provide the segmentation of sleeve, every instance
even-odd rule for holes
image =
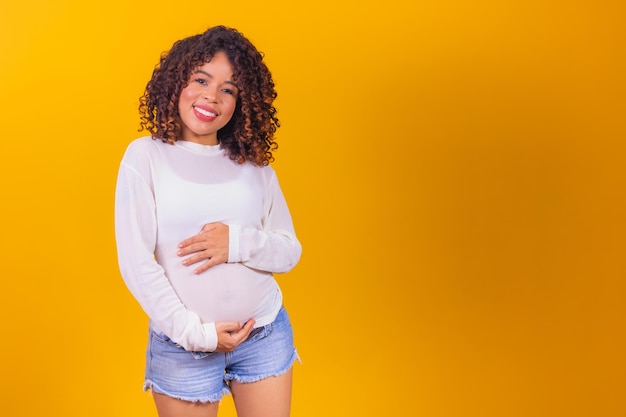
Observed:
[[[187,350],[194,351],[214,351],[217,346],[217,335],[214,323],[202,323],[199,316],[185,307],[178,297],[165,274],[164,270],[156,261],[154,256],[157,233],[154,196],[150,185],[136,170],[122,162],[118,176],[115,200],[115,229],[118,259],[121,274],[127,287],[156,326],[174,341]]]
[[[248,267],[268,272],[279,273],[287,272],[294,268],[301,256],[302,248],[295,234],[291,216],[283,194],[279,185],[275,171],[271,170],[271,175],[268,186],[268,198],[265,209],[261,230],[250,227],[244,227],[237,225],[229,225],[229,262],[240,262]]]

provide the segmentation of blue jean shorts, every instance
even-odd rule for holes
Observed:
[[[230,393],[229,382],[233,380],[243,383],[255,382],[269,377],[281,375],[288,371],[299,358],[293,342],[293,332],[288,314],[283,306],[273,323],[254,329],[249,338],[230,352],[188,352],[163,334],[157,333],[151,329],[146,356],[146,369],[144,389],[179,399],[194,402],[217,402],[225,395]]]

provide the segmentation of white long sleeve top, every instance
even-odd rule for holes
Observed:
[[[120,271],[127,286],[149,317],[153,328],[164,333],[187,350],[200,351],[214,351],[217,345],[216,321],[244,321],[254,317],[257,327],[272,323],[282,304],[282,294],[273,274],[290,271],[300,259],[301,246],[296,237],[290,214],[273,168],[256,166],[248,163],[242,165],[231,161],[220,146],[208,146],[180,140],[173,145],[146,136],[133,141],[128,147],[119,167],[115,204],[115,230]],[[200,232],[204,224],[219,221],[229,226],[229,262],[215,266],[200,274],[193,274],[194,266],[183,266],[181,257],[177,256],[178,243]]]

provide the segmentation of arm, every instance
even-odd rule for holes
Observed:
[[[240,262],[251,268],[276,273],[282,273],[290,271],[296,265],[300,258],[302,250],[301,245],[296,236],[290,213],[275,172],[271,170],[268,186],[268,197],[262,222],[262,229],[258,229],[236,225],[229,225],[229,251],[228,262]]]
[[[187,350],[204,351],[214,351],[217,347],[217,331],[214,323],[202,323],[198,315],[186,308],[179,299],[161,267],[154,258],[157,232],[154,197],[149,183],[134,169],[122,162],[118,177],[115,204],[115,230],[119,265],[122,276],[130,291],[159,329],[166,333],[170,338]]]

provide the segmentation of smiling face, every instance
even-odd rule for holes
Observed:
[[[233,80],[233,71],[231,63],[223,52],[217,52],[209,62],[197,68],[192,74],[188,83],[181,93],[178,106],[179,113],[182,123],[182,140],[208,145],[218,145],[217,132],[229,122],[235,111],[239,91]]]

